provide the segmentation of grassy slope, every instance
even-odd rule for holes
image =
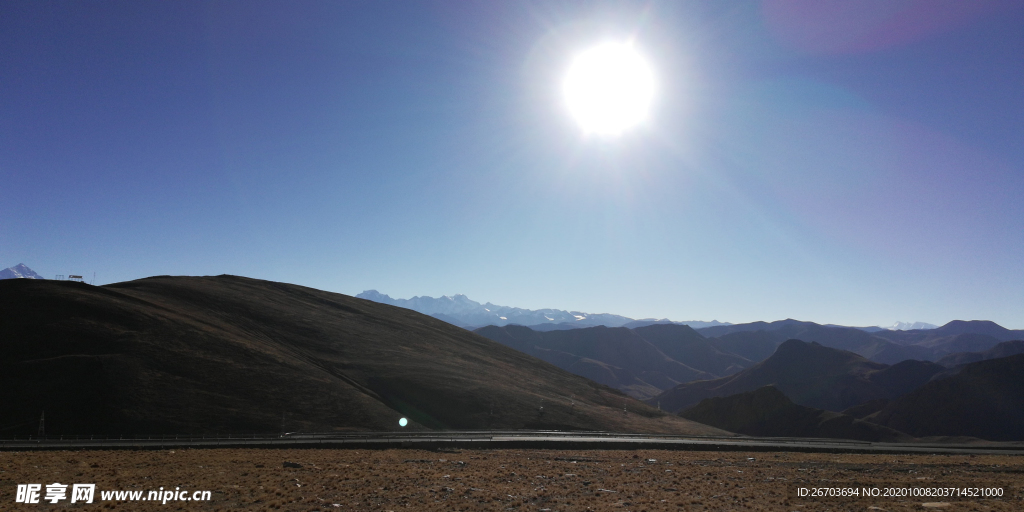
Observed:
[[[399,416],[410,417],[413,428],[553,428],[701,434],[718,430],[660,413],[617,392],[469,332],[413,311],[303,287],[231,276],[210,277],[157,277],[99,287],[69,282],[17,280],[0,281],[0,304],[6,320],[0,326],[0,434],[33,433],[41,410],[46,410],[48,434],[126,433],[277,432],[284,422],[286,430],[395,430]],[[621,414],[624,400],[632,412]]]

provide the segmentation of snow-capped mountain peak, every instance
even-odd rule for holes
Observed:
[[[729,324],[715,321],[709,322],[692,321],[688,322],[673,322],[667,319],[638,321],[620,315],[551,309],[532,310],[521,308],[497,305],[489,302],[482,304],[472,300],[462,294],[446,295],[436,298],[425,296],[416,296],[410,299],[394,299],[375,290],[368,290],[355,296],[359,298],[405,308],[436,317],[447,322],[464,327],[471,328],[493,325],[502,326],[512,324],[537,327],[546,325],[561,329],[589,327],[602,325],[609,327],[634,327],[656,323],[666,323],[685,324],[695,328]]]
[[[382,294],[376,290],[367,290],[357,295],[357,297],[376,302],[389,303],[393,300],[387,294]]]
[[[503,325],[511,323],[523,325],[531,325],[556,323],[572,323],[584,328],[595,325],[620,326],[632,320],[625,317],[604,314],[598,315],[552,309],[531,310],[520,308],[496,305],[489,302],[484,304],[474,301],[463,294],[433,298],[425,296],[417,296],[410,299],[394,299],[375,290],[368,290],[355,297],[406,308],[429,315],[440,315],[466,326]]]
[[[886,328],[888,330],[924,330],[937,328],[939,326],[923,322],[905,322],[899,321]]]
[[[0,271],[0,279],[15,279],[19,278],[32,279],[45,279],[21,262],[19,264],[9,268]]]

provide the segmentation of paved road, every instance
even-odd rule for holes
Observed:
[[[1007,455],[1024,455],[1024,443],[997,443],[982,446],[974,445],[909,443],[898,444],[824,439],[723,437],[690,437],[624,434],[596,432],[547,432],[543,431],[467,432],[446,432],[315,434],[297,433],[274,437],[249,436],[199,437],[171,436],[129,439],[63,439],[57,438],[0,440],[0,450],[12,451],[33,450],[130,449],[203,448],[291,448],[376,449],[394,448],[443,449],[492,449],[513,448],[548,449],[661,449],[707,451],[782,451],[852,453],[1002,454]]]

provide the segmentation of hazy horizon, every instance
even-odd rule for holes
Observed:
[[[552,307],[529,309],[507,304],[496,304],[486,300],[481,301],[461,293],[445,294],[434,297],[423,295],[408,297],[394,297],[373,288],[357,293],[346,294],[358,298],[366,298],[361,296],[369,292],[379,293],[395,301],[411,301],[419,299],[438,300],[445,298],[454,299],[458,297],[463,297],[481,306],[488,305],[505,308],[524,309],[528,311],[556,310],[577,313],[584,313],[592,316],[609,315],[625,317],[633,321],[670,321],[678,323],[713,323],[717,322],[724,325],[735,325],[761,321],[769,323],[777,321],[792,320],[812,322],[822,325],[840,325],[806,319],[794,318],[760,319],[737,322],[715,318],[708,319],[655,317],[629,317],[608,311],[602,312],[584,311],[570,308]],[[895,320],[884,324],[862,325],[846,325],[846,327],[879,327],[897,330],[908,330],[911,326],[921,324],[929,324],[931,322]],[[984,321],[988,319],[951,319],[925,328],[940,327],[952,321]],[[85,276],[84,282],[91,284],[93,280]],[[425,314],[434,314],[430,311],[419,311]],[[510,322],[508,324],[527,325],[522,323]],[[62,279],[68,279],[68,275],[62,275]],[[187,276],[191,277],[211,277],[209,276]],[[45,279],[51,279],[44,276],[39,276]],[[10,279],[1,277],[0,279]]]
[[[981,319],[1024,330],[1024,94],[1024,4],[1012,1],[823,3],[804,0],[696,3],[412,2],[395,5],[330,2],[17,2],[0,3],[0,216],[0,269],[24,263],[43,276],[80,274],[104,284],[158,275],[237,275],[292,283],[352,295],[374,288],[395,298],[464,294],[474,300],[527,309],[551,308],[631,317],[740,323],[790,318],[849,326]],[[605,42],[630,41],[650,65],[656,86],[646,121],[616,137],[588,136],[571,116],[560,86],[575,56]]]
[[[719,322],[725,324],[740,324],[761,321],[769,322],[791,319],[801,321],[815,321],[813,320],[793,318],[761,319],[735,322],[718,318],[680,318],[658,317],[627,317],[633,320],[669,320],[675,322]],[[408,297],[395,297],[378,290],[371,289],[352,295],[357,297],[367,292],[378,292],[394,300],[407,300],[427,298],[432,299],[437,299],[448,297],[464,296],[468,299],[483,305],[490,304],[503,307],[519,307],[511,304],[496,304],[486,300],[481,301],[463,294],[445,294],[435,297],[423,295]],[[592,315],[602,315],[607,314],[616,315],[620,314],[610,311],[584,311],[576,309],[551,306],[546,308],[536,308],[536,310],[553,309],[574,312],[580,312]],[[909,324],[932,323],[913,320],[908,321],[902,320],[894,320],[884,324],[849,326],[847,327],[891,327],[897,324]],[[951,321],[958,320],[986,320],[984,319],[952,319],[935,325],[939,327]],[[822,322],[814,322],[824,325],[827,324]]]

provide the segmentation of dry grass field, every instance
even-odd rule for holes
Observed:
[[[178,449],[155,451],[49,451],[0,453],[0,510],[159,510],[163,511],[272,510],[292,511],[479,510],[553,511],[594,510],[633,511],[742,511],[751,510],[784,511],[852,510],[863,511],[937,510],[1024,511],[1024,458],[1016,456],[882,455],[661,451],[457,450],[446,451],[394,450]],[[797,485],[824,487],[855,486],[948,486],[1003,487],[1003,499],[960,499],[938,498],[800,499],[792,496]],[[95,483],[97,490],[95,503],[44,502],[34,505],[15,503],[17,484]],[[129,502],[101,501],[100,491],[157,489],[212,490],[211,501]]]
[[[400,416],[409,420],[408,430],[540,430],[727,435],[724,431],[661,411],[614,390],[466,330],[414,311],[296,285],[229,276],[207,277],[160,277],[95,287],[70,281],[0,280],[0,341],[0,422],[7,437],[34,434],[44,408],[47,435],[101,435],[257,433],[301,432],[396,431]]]

